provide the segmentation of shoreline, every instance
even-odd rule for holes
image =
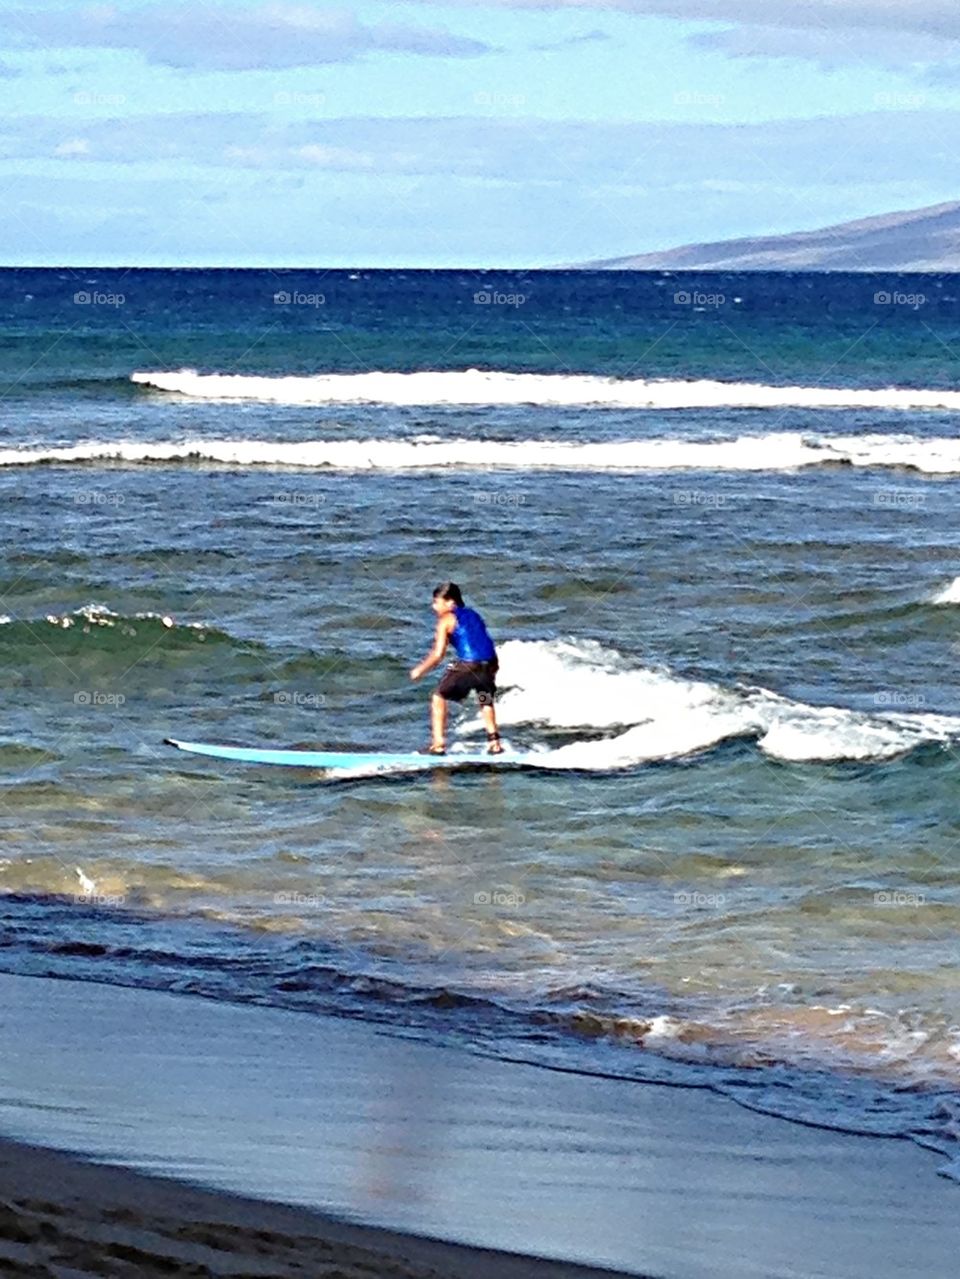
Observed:
[[[363,1023],[151,991],[46,978],[0,975],[0,1133],[0,1231],[1,1247],[17,1247],[16,1231],[39,1230],[48,1205],[46,1238],[73,1237],[75,1251],[91,1233],[106,1262],[112,1246],[145,1250],[128,1232],[164,1249],[183,1239],[182,1224],[243,1225],[241,1246],[267,1249],[244,1259],[245,1273],[285,1275],[298,1246],[286,1236],[312,1238],[314,1247],[380,1249],[379,1265],[424,1266],[452,1276],[630,1274],[672,1279],[805,1279],[814,1272],[840,1279],[891,1279],[913,1268],[931,1279],[953,1277],[960,1240],[957,1186],[936,1174],[938,1156],[905,1140],[847,1135],[757,1114],[707,1090],[662,1087],[553,1072],[399,1038]],[[157,1221],[137,1217],[143,1194],[156,1206]],[[108,1191],[117,1217],[96,1216]],[[48,1170],[63,1167],[65,1192]],[[420,1271],[374,1270],[419,1279]],[[95,1267],[90,1274],[130,1274]]]
[[[90,1163],[79,1156],[0,1138],[0,1273],[26,1278],[59,1273],[54,1267],[68,1264],[71,1278],[138,1275],[148,1279],[168,1279],[180,1269],[196,1277],[232,1274],[275,1276],[334,1275],[341,1279],[370,1279],[373,1275],[402,1279],[537,1279],[618,1279],[618,1272],[478,1248],[338,1220],[310,1210],[207,1189],[178,1181],[142,1174],[120,1166]]]

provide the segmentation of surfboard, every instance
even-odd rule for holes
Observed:
[[[215,758],[250,764],[287,766],[316,769],[340,769],[389,768],[417,770],[427,768],[455,768],[467,766],[492,766],[522,763],[526,755],[507,752],[492,756],[485,751],[453,752],[442,756],[417,753],[310,751],[311,750],[244,747],[188,742],[167,738],[163,743],[183,751]]]

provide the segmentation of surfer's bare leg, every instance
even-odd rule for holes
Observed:
[[[490,753],[499,754],[502,750],[500,743],[495,710],[493,704],[485,704],[480,707],[481,718],[485,728],[490,746]]]
[[[444,748],[447,710],[447,701],[436,693],[431,697],[431,733],[432,737],[431,748]]]

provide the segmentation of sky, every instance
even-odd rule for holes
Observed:
[[[97,3],[0,0],[0,261],[14,265],[542,267],[630,255],[686,243],[796,231],[960,198],[960,4],[955,0],[433,0],[320,4],[312,0]]]

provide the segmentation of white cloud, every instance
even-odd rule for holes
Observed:
[[[559,10],[620,13],[643,17],[673,18],[688,23],[715,24],[723,29],[706,35],[711,46],[734,57],[803,58],[827,65],[861,61],[906,67],[918,61],[934,65],[960,60],[960,4],[955,0],[419,0],[426,5],[498,7],[540,11]],[[699,33],[691,38],[698,44],[705,41]]]
[[[591,43],[607,43],[613,39],[609,33],[596,29],[584,33],[577,34],[530,46],[533,51],[554,51]]]
[[[54,155],[63,158],[71,158],[90,155],[91,148],[89,140],[81,138],[74,138],[62,142],[54,147]]]
[[[293,149],[292,154],[308,162],[319,167],[343,170],[357,169],[370,170],[376,165],[376,158],[368,153],[353,151],[347,148],[314,144],[307,144]]]
[[[834,122],[825,120],[741,131],[720,127],[697,146],[690,130],[575,126],[570,177],[562,161],[563,125],[537,132],[529,151],[534,176],[528,181],[516,158],[524,155],[521,134],[499,121],[400,121],[394,134],[376,143],[380,121],[345,121],[315,137],[317,143],[376,154],[377,169],[340,174],[300,160],[298,170],[276,172],[220,161],[199,171],[188,162],[198,154],[200,129],[211,149],[220,124],[195,122],[175,164],[105,164],[74,159],[23,171],[10,183],[11,163],[2,164],[7,199],[0,203],[0,234],[9,262],[156,264],[186,263],[452,266],[552,264],[622,256],[677,244],[815,228],[882,211],[927,205],[951,198],[949,167],[923,149],[926,123],[897,115],[889,149],[875,117],[839,121],[849,152],[838,155]],[[156,140],[154,128],[142,119],[144,157]],[[475,148],[469,159],[448,154],[470,137]],[[257,146],[265,140],[264,127],[254,121],[246,131]],[[240,146],[244,133],[230,120],[232,144]],[[933,128],[958,130],[938,117]],[[135,155],[133,135],[122,144]],[[108,138],[93,138],[98,153]],[[293,144],[308,145],[304,133]]]
[[[310,66],[353,61],[373,53],[407,53],[440,57],[476,57],[490,50],[486,44],[438,29],[396,23],[364,24],[350,10],[275,2],[250,8],[220,4],[151,4],[134,6],[95,5],[78,9],[0,10],[0,31],[6,29],[12,47],[111,48],[137,51],[149,62],[180,69],[224,71]]]
[[[63,166],[96,161],[132,168],[162,164],[211,170],[252,169],[286,174],[320,169],[372,174],[375,179],[437,174],[522,187],[536,183],[571,184],[581,189],[611,183],[625,190],[672,191],[681,183],[745,182],[755,189],[781,189],[787,199],[793,190],[849,184],[944,183],[955,170],[960,147],[960,111],[883,110],[853,115],[744,124],[693,124],[670,122],[551,121],[516,117],[350,118],[279,121],[274,116],[233,113],[143,115],[85,122],[82,137],[64,136],[63,121],[47,117],[9,118],[0,137],[6,161],[45,159],[58,152]]]
[[[953,0],[420,0],[426,3],[449,5],[518,8],[542,10],[559,9],[623,12],[640,15],[673,17],[692,22],[716,22],[792,28],[799,30],[819,27],[868,30],[909,31],[960,39],[960,10]]]
[[[814,26],[803,30],[778,27],[746,26],[694,33],[687,40],[693,46],[721,52],[732,58],[747,59],[793,58],[813,62],[827,70],[856,63],[879,65],[892,69],[919,68],[960,60],[960,43],[953,44],[935,36],[906,32],[878,31],[865,38],[862,32],[851,29]]]

